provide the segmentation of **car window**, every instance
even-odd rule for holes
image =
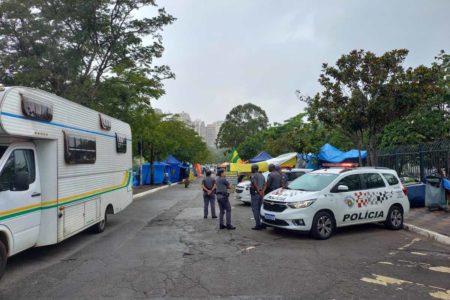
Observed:
[[[336,174],[312,173],[308,173],[296,179],[288,185],[288,189],[307,191],[320,191],[326,187],[334,180],[339,176]]]
[[[360,190],[362,189],[361,178],[359,174],[353,174],[355,175],[350,175],[345,177],[338,182],[332,190],[337,192],[337,187],[340,185],[344,185],[348,187],[349,188],[348,191],[355,191]]]
[[[5,146],[0,146],[0,160],[2,158],[4,153],[5,153],[7,148],[9,147]]]
[[[34,182],[36,177],[35,165],[34,154],[33,150],[24,150],[16,150],[12,152],[5,165],[0,173],[0,191],[5,191],[10,190],[14,179],[14,175],[19,172],[27,172],[29,175],[29,182],[30,184]]]
[[[387,174],[383,174],[384,177],[387,181],[389,185],[395,185],[399,183],[399,181],[395,175],[386,173]]]
[[[8,146],[0,146],[0,160],[3,156],[4,153],[5,155],[6,149],[8,149]]]
[[[369,173],[367,174],[362,174],[364,184],[366,189],[370,189],[377,188],[385,187],[385,184],[382,178],[379,174],[375,173]]]
[[[295,172],[287,172],[285,173],[287,176],[288,181],[292,181],[301,176],[305,174],[306,173],[302,171],[299,171]]]

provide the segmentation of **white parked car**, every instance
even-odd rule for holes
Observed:
[[[337,227],[374,222],[384,222],[388,228],[396,230],[403,228],[403,218],[409,211],[410,207],[405,188],[401,184],[396,172],[390,169],[369,167],[349,169],[339,168],[333,168],[317,170],[301,176],[290,184],[287,189],[278,189],[265,196],[261,213],[263,223],[270,226],[293,230],[310,232],[313,237],[320,239],[326,239],[330,237]]]
[[[247,180],[237,184],[235,191],[235,199],[241,201],[246,204],[250,204],[251,202],[250,189],[250,182],[251,181]],[[305,174],[312,171],[311,169],[293,169],[289,170],[281,170],[287,175],[288,179],[288,183]],[[267,181],[268,174],[271,172],[264,172],[263,175]]]

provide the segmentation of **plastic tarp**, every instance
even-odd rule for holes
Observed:
[[[164,175],[166,168],[167,164],[160,162],[155,161],[153,164],[153,180],[154,184],[162,184],[164,180]]]
[[[251,159],[249,159],[250,164],[251,163],[254,163],[268,160],[272,158],[267,152],[263,151]]]
[[[168,173],[169,173],[170,182],[179,182],[180,180],[180,172],[181,162],[177,160],[174,156],[170,155],[169,155],[167,159],[164,162],[169,165]]]
[[[266,161],[268,165],[272,164],[281,166],[282,167],[288,167],[292,168],[296,166],[297,160],[297,153],[295,152],[291,153],[289,153],[283,154],[274,158],[270,159]]]
[[[229,166],[229,170],[232,172],[247,173],[251,173],[251,166],[254,164],[246,164],[230,163]],[[256,163],[259,167],[259,172],[263,172],[268,171],[268,163],[266,162],[258,162],[260,163]]]
[[[292,168],[295,167],[297,160],[297,153],[289,153],[283,154],[277,157],[261,162],[256,163],[259,167],[259,171],[262,172],[268,171],[268,166],[271,164],[278,165],[282,167],[288,167]],[[230,163],[229,171],[235,171],[245,173],[250,173],[252,164],[251,163],[245,164],[240,164]]]
[[[151,181],[150,174],[151,169],[150,167],[150,163],[146,163],[142,165],[142,184],[145,185],[150,185]]]
[[[321,147],[318,157],[321,162],[336,163],[340,163],[346,161],[357,161],[359,158],[359,151],[355,149],[350,150],[346,152],[344,152],[327,143]],[[367,151],[363,150],[361,152],[361,156],[363,160],[367,158]]]

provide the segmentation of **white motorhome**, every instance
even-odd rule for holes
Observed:
[[[97,232],[102,232],[106,226],[107,214],[114,214],[122,210],[132,202],[131,170],[132,166],[131,130],[128,124],[52,94],[40,90],[22,87],[0,87],[0,278],[3,273],[8,257],[31,247],[48,245],[58,243],[91,226]]]

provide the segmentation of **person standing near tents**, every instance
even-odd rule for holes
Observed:
[[[229,195],[228,190],[231,186],[227,179],[225,177],[225,169],[219,169],[217,173],[216,184],[216,189],[217,199],[220,211],[219,216],[219,229],[223,229],[233,230],[237,228],[231,225],[231,205],[229,201]],[[226,227],[224,221],[224,216],[226,213]]]
[[[202,184],[204,203],[204,219],[206,219],[208,215],[208,207],[210,204],[211,208],[211,212],[212,218],[217,218],[216,214],[215,205],[215,197],[216,183],[215,179],[211,177],[211,172],[210,170],[206,170],[206,176],[207,177],[202,180]]]
[[[281,178],[281,186],[282,188],[286,188],[288,184],[288,178],[286,173],[284,172],[282,172],[282,168],[278,165],[276,165],[275,168],[276,172],[278,172],[280,174]]]
[[[251,180],[250,192],[251,196],[251,205],[256,225],[251,230],[260,230],[265,228],[261,223],[261,218],[260,213],[262,202],[264,195],[265,179],[263,175],[258,172],[260,167],[256,164],[251,166],[251,173],[252,171]]]
[[[281,187],[282,185],[282,177],[280,173],[276,170],[276,166],[270,163],[269,168],[270,174],[268,175],[267,180],[265,187],[265,194],[267,194]]]

